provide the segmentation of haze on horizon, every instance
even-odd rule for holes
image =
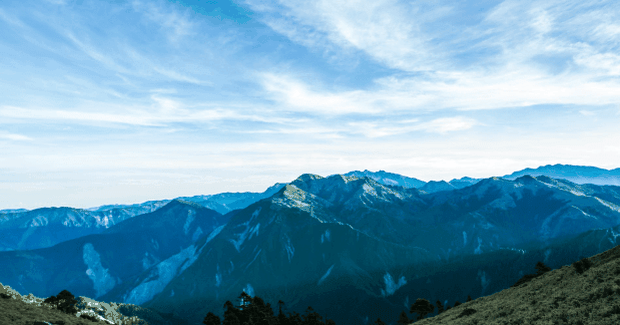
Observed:
[[[270,1],[248,0],[222,1],[133,1],[47,0],[35,4],[14,0],[0,2],[0,169],[0,209],[57,206],[86,207],[225,192],[262,191],[277,182],[289,182],[305,172],[326,176],[356,170],[384,170],[424,180],[499,176],[525,168],[558,163],[616,169],[620,160],[620,3],[616,1],[438,1],[432,3],[391,0]]]

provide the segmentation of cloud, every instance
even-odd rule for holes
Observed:
[[[135,11],[143,14],[145,17],[159,25],[167,33],[169,42],[176,43],[184,37],[194,34],[194,29],[196,25],[189,17],[188,11],[181,13],[178,9],[178,7],[162,1],[149,1],[147,2],[135,0],[132,4]]]
[[[421,124],[416,127],[418,129],[441,134],[449,132],[466,130],[471,128],[478,123],[473,119],[459,116],[459,117],[440,118]]]
[[[27,136],[19,134],[10,133],[2,131],[0,131],[0,139],[3,139],[15,141],[32,141],[33,139]]]

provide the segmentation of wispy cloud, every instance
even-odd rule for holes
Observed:
[[[0,139],[10,140],[15,141],[31,141],[34,140],[30,137],[24,135],[6,132],[4,131],[0,131]]]
[[[42,1],[35,7],[16,0],[6,0],[0,7],[0,30],[7,30],[0,39],[0,131],[0,169],[11,169],[11,187],[30,174],[42,179],[39,189],[61,188],[65,184],[88,184],[94,173],[110,184],[109,193],[129,194],[152,190],[150,198],[173,196],[187,186],[193,191],[262,190],[273,181],[285,181],[307,171],[326,174],[358,169],[383,169],[428,179],[507,172],[539,163],[582,163],[610,167],[620,159],[614,140],[618,138],[617,121],[620,104],[620,3],[612,0],[576,1],[547,0],[478,2],[446,0],[428,2],[396,0],[240,1]],[[199,175],[219,175],[202,188],[189,181]],[[68,186],[62,197],[91,192],[77,185]],[[4,201],[13,193],[8,185],[0,193]],[[160,192],[143,184],[164,184]],[[173,170],[184,170],[180,179]],[[222,188],[223,183],[242,187]]]

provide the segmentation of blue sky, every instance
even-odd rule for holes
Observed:
[[[275,182],[288,182],[305,172],[325,176],[357,169],[385,170],[425,180],[498,176],[528,167],[559,163],[597,166],[610,169],[620,164],[620,1],[431,1],[363,0],[271,1],[249,0],[221,1],[126,1],[52,0],[31,2],[3,0],[0,8],[0,209],[51,206],[87,207],[231,191],[262,191]]]

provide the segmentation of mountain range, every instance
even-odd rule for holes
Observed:
[[[305,173],[289,184],[278,184],[262,194],[243,201],[243,195],[215,196],[228,208],[241,206],[223,214],[203,206],[210,197],[194,197],[193,201],[176,199],[148,213],[110,220],[105,228],[101,218],[85,217],[82,222],[101,231],[63,241],[46,248],[0,252],[0,264],[10,266],[0,269],[0,281],[20,292],[46,297],[66,289],[76,294],[100,300],[134,304],[168,313],[198,325],[208,310],[220,314],[225,300],[234,301],[241,291],[260,296],[269,302],[286,301],[288,310],[302,311],[311,306],[338,324],[366,324],[379,317],[390,324],[419,297],[433,301],[440,299],[449,303],[467,296],[480,297],[501,291],[518,280],[539,260],[554,268],[586,256],[594,255],[618,245],[620,218],[620,187],[582,184],[545,176],[495,177],[484,179],[463,178],[459,180],[403,186],[414,182],[396,174],[364,171],[362,175],[334,175],[325,177]],[[34,211],[5,214],[1,226],[2,235],[41,218],[23,217]],[[115,206],[87,212],[100,213],[126,208]]]

